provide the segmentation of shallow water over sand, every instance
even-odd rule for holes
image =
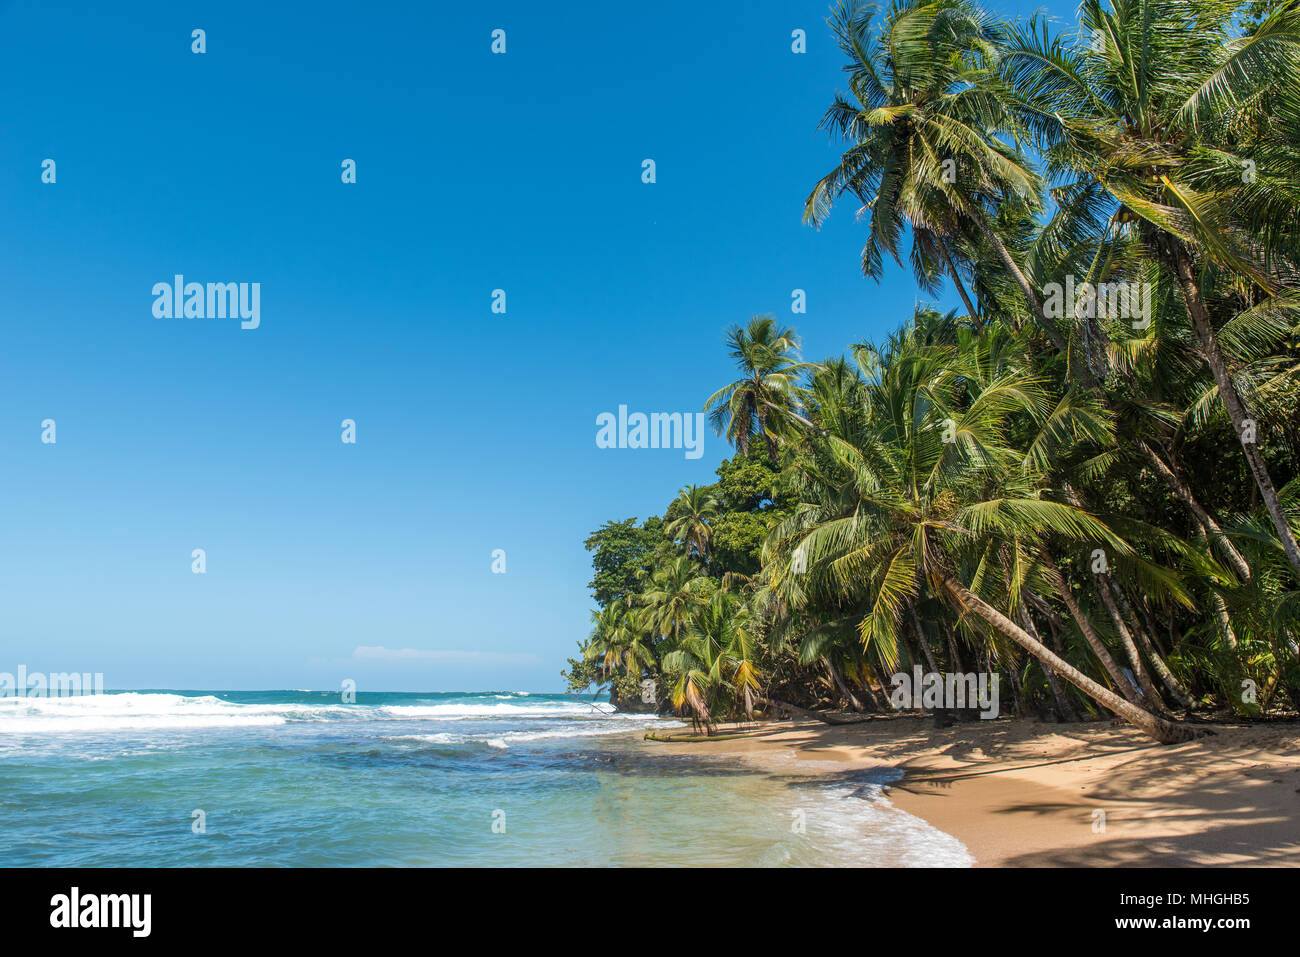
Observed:
[[[607,714],[608,705],[563,696],[497,692],[474,694],[358,694],[356,704],[340,704],[337,692],[138,692],[69,699],[0,699],[0,826],[10,866],[399,865],[535,865],[966,866],[972,858],[958,841],[887,804],[881,786],[899,775],[891,768],[825,774],[805,761],[786,773],[719,758],[671,753],[639,739],[646,728],[676,726],[658,717]]]

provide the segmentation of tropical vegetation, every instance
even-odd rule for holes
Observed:
[[[1003,710],[1063,721],[1121,718],[1162,743],[1183,740],[1207,717],[1258,718],[1300,706],[1300,0],[1083,0],[1077,32],[1063,33],[1041,18],[1005,23],[966,0],[896,0],[882,11],[845,0],[827,21],[844,55],[847,85],[821,118],[841,155],[805,200],[805,219],[814,227],[847,201],[865,222],[862,273],[872,278],[905,261],[927,296],[951,284],[963,308],[921,307],[884,341],[851,343],[843,356],[804,362],[795,330],[763,315],[725,334],[738,377],[706,399],[711,424],[735,446],[712,486],[686,486],[659,517],[608,522],[587,539],[595,570],[593,628],[566,674],[573,689],[606,684],[617,704],[679,711],[708,732],[720,719],[780,708],[890,714],[890,676],[899,671],[999,673],[1010,689]]]

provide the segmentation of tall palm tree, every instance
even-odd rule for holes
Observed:
[[[683,488],[676,499],[670,506],[670,513],[675,511],[677,516],[664,527],[667,534],[672,539],[685,542],[689,553],[706,566],[708,562],[708,550],[712,532],[712,523],[719,513],[719,500],[710,488],[691,484]]]
[[[828,20],[848,61],[849,91],[836,97],[820,124],[848,143],[837,166],[820,180],[805,202],[804,220],[817,227],[826,218],[834,201],[847,193],[859,199],[870,221],[861,261],[864,275],[879,277],[887,254],[901,265],[898,243],[906,228],[913,238],[912,260],[917,277],[924,287],[932,286],[936,256],[957,287],[972,317],[977,315],[954,259],[978,237],[994,252],[1030,302],[1059,349],[1066,342],[994,225],[995,210],[1006,203],[1032,211],[1038,207],[1039,178],[1018,150],[1002,136],[1019,133],[1014,113],[1007,109],[990,73],[998,24],[967,0],[893,0],[877,32],[873,6],[853,0],[841,0]]]
[[[1296,230],[1269,225],[1295,198],[1295,137],[1287,147],[1271,128],[1295,131],[1300,120],[1300,98],[1292,90],[1300,62],[1300,4],[1279,2],[1252,33],[1241,33],[1233,20],[1240,3],[1231,0],[1083,0],[1080,22],[1086,41],[1073,47],[1050,35],[1040,20],[1008,31],[999,67],[1019,97],[1022,122],[1034,131],[1053,173],[1085,176],[1110,196],[1115,226],[1132,231],[1177,284],[1197,340],[1288,561],[1300,575],[1300,547],[1260,452],[1254,419],[1240,391],[1205,290],[1220,276],[1229,277],[1254,302],[1274,298],[1278,307],[1300,315],[1294,292],[1297,261]],[[1278,86],[1293,92],[1272,95]]]
[[[750,441],[756,435],[761,435],[767,444],[771,459],[776,462],[778,437],[791,420],[812,425],[800,412],[802,405],[801,375],[809,366],[798,359],[798,340],[792,329],[778,327],[773,316],[754,316],[745,328],[737,326],[728,330],[726,341],[742,377],[718,390],[703,405],[717,433],[723,434],[743,453],[747,453]]]

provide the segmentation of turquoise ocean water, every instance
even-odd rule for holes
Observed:
[[[66,698],[0,698],[0,831],[7,866],[334,866],[566,865],[963,866],[972,861],[961,843],[889,805],[881,786],[899,775],[889,767],[853,773],[803,762],[767,770],[710,756],[672,753],[640,739],[646,729],[679,726],[673,719],[612,713],[608,703],[558,695],[495,692],[464,694],[358,693],[356,703],[342,704],[338,692],[286,691],[247,692],[139,691]]]

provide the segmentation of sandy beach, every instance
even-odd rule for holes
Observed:
[[[1104,723],[1054,724],[1008,719],[963,723],[939,730],[929,717],[877,718],[845,727],[798,721],[745,726],[746,736],[702,743],[655,743],[656,747],[687,753],[734,757],[785,773],[807,761],[807,770],[825,773],[825,762],[841,763],[847,771],[887,764],[905,771],[905,777],[889,788],[888,799],[896,808],[919,817],[962,841],[980,866],[1300,866],[1300,724],[1206,725],[1211,734],[1178,746],[1158,746],[1132,728]]]

